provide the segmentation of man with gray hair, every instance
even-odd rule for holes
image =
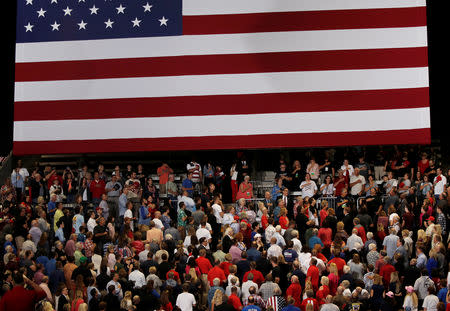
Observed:
[[[376,243],[370,243],[368,247],[369,251],[366,256],[367,261],[368,265],[372,264],[374,267],[376,262],[380,257],[380,255],[377,251],[377,247]]]
[[[256,288],[256,290],[259,288],[257,284],[258,283],[253,282],[254,275],[252,274],[254,273],[249,273],[247,276],[247,281],[242,283],[242,300],[245,301],[250,295],[250,294],[249,290],[252,286]]]
[[[332,302],[333,295],[327,295],[325,299],[325,303],[321,306],[320,311],[338,311],[340,310],[338,306]]]

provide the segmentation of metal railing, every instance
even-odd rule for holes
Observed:
[[[316,201],[316,208],[319,209],[321,208],[322,201],[327,201],[328,203],[328,207],[331,208],[335,209],[336,207],[336,201],[337,197],[333,196],[320,196]]]

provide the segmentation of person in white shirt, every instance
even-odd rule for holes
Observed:
[[[178,196],[178,205],[180,202],[184,202],[185,205],[187,210],[191,211],[189,212],[194,212],[196,209],[194,200],[190,197],[189,196],[188,192],[185,190],[182,195],[183,196]]]
[[[258,287],[257,283],[253,282],[253,273],[250,272],[247,276],[247,280],[245,283],[244,281],[241,288],[242,296],[242,301],[245,301],[250,296],[250,292],[249,291],[250,287],[254,287],[258,292]]]
[[[351,190],[350,192],[352,196],[361,196],[366,182],[365,177],[359,174],[359,169],[355,167],[354,171],[354,175],[350,176],[350,182],[349,187],[350,185]]]
[[[269,218],[269,224],[265,230],[265,241],[271,241],[272,238],[276,231],[275,227],[273,225],[273,218]]]
[[[208,242],[208,247],[210,242],[211,244],[212,238],[210,230],[207,229],[206,222],[207,221],[203,220],[200,225],[200,226],[196,231],[196,235],[198,240],[200,240],[203,236]]]
[[[133,215],[133,210],[132,212],[133,207],[133,203],[132,202],[128,202],[127,205],[127,209],[124,214],[124,219],[127,218],[131,219],[130,220],[130,227],[133,232],[134,230],[134,221],[132,221],[136,218]]]
[[[311,180],[311,178],[310,174],[307,173],[305,176],[305,181],[301,182],[300,187],[300,188],[302,192],[302,196],[303,198],[308,197],[310,198],[314,196],[316,193],[318,189],[316,184],[315,182]]]
[[[224,213],[223,210],[223,206],[220,196],[216,195],[214,198],[214,203],[212,206],[213,212],[216,219],[217,224],[222,224],[223,222]]]
[[[352,235],[347,239],[347,246],[349,250],[352,250],[356,248],[356,243],[359,243],[360,245],[364,245],[363,241],[362,241],[361,237],[358,236],[358,231],[355,227],[352,231]]]
[[[155,227],[161,230],[164,230],[164,226],[161,220],[160,221],[161,216],[161,212],[159,211],[155,211],[154,216],[155,217],[151,220],[155,223]]]
[[[95,213],[93,210],[90,215],[90,217],[87,223],[87,227],[88,231],[93,233],[93,231],[95,227],[97,224],[95,218]]]
[[[297,230],[293,230],[291,233],[291,234],[293,238],[291,240],[293,243],[293,248],[297,253],[300,257],[300,255],[302,248],[302,244],[300,240],[299,239],[299,232]]]
[[[177,296],[176,302],[176,306],[180,308],[181,311],[192,311],[194,306],[196,306],[196,300],[193,294],[189,293],[189,286],[186,282],[182,287],[183,292]]]
[[[122,285],[118,282],[119,278],[119,273],[117,272],[115,272],[111,281],[108,282],[106,286],[107,290],[109,287],[109,286],[114,285],[115,289],[113,293],[115,295],[121,300],[123,297],[123,292],[121,286]]]
[[[429,286],[428,289],[428,294],[424,299],[422,306],[423,310],[426,311],[437,311],[437,305],[439,302],[439,298],[434,294],[436,294],[436,290],[434,286]]]
[[[128,280],[134,282],[134,288],[137,289],[144,287],[147,284],[146,279],[144,274],[139,268],[139,263],[137,262],[134,263],[130,265],[130,269],[134,270],[129,274]]]
[[[443,193],[445,189],[445,185],[447,184],[447,180],[445,176],[442,174],[442,170],[441,168],[437,168],[436,173],[437,171],[437,176],[435,177],[433,182],[434,188],[434,193],[437,199],[439,199],[439,195]]]
[[[267,258],[276,257],[278,258],[279,255],[282,255],[282,249],[277,243],[277,239],[276,237],[272,237],[270,241],[271,245],[268,249],[267,252]]]
[[[352,165],[350,165],[348,159],[345,159],[342,166],[341,167],[342,172],[343,170],[343,175],[347,177],[349,177],[353,175],[354,171],[354,169]]]

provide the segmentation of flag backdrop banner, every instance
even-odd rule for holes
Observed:
[[[14,154],[70,153],[296,147],[385,144],[430,144],[430,128],[426,6],[425,0],[169,0],[18,0],[14,118]]]

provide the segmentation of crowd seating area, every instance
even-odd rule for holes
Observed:
[[[275,163],[269,164],[262,157],[250,159],[243,153],[225,161],[210,159],[196,160],[177,158],[168,161],[108,156],[80,160],[84,155],[54,156],[15,160],[1,186],[0,215],[1,275],[0,310],[94,310],[235,311],[424,310],[450,310],[449,253],[450,249],[448,200],[450,176],[438,151],[416,146],[332,149],[279,156]]]

